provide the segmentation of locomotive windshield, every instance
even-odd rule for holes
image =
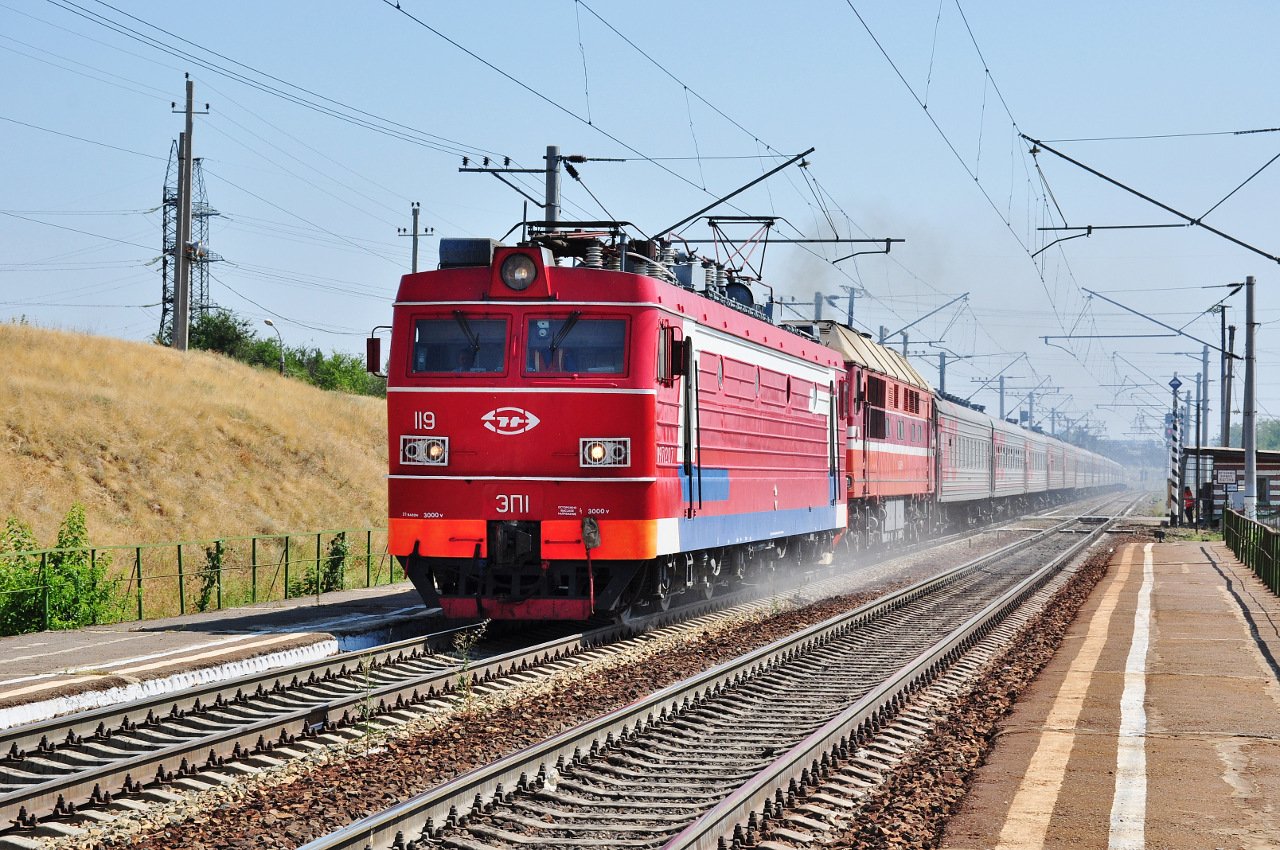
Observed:
[[[625,365],[626,322],[621,319],[582,318],[577,311],[566,317],[535,317],[528,319],[525,369],[526,373],[553,374],[581,373],[596,374],[623,374]]]
[[[476,373],[499,374],[505,371],[504,354],[506,346],[507,319],[470,317],[460,311],[448,318],[422,318],[415,322],[412,371],[416,373]]]

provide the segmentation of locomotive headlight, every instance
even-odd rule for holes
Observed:
[[[501,277],[505,285],[516,291],[524,291],[533,283],[537,275],[537,266],[528,255],[520,253],[510,254],[503,262],[500,271]]]
[[[401,435],[400,460],[401,464],[444,466],[448,464],[449,446],[449,437],[429,437],[417,435]]]
[[[580,467],[625,467],[630,465],[630,438],[582,438],[580,442]]]

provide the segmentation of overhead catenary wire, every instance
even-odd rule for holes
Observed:
[[[72,0],[45,0],[50,4],[132,40],[174,57],[193,63],[204,69],[229,78],[262,92],[343,121],[445,153],[456,155],[499,155],[492,151],[440,136],[379,116],[261,71],[168,31],[100,0],[95,1],[125,17],[156,30],[169,38],[221,59],[280,85],[276,86],[188,51],[181,50],[108,17],[92,11]]]

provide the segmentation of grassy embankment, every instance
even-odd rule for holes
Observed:
[[[0,518],[12,515],[31,525],[41,545],[52,546],[60,521],[77,501],[86,507],[89,540],[96,546],[141,544],[328,529],[385,526],[385,403],[379,399],[328,392],[206,352],[178,352],[159,346],[9,323],[0,325],[0,466]]]

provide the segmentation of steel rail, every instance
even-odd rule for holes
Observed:
[[[138,793],[153,782],[162,785],[236,759],[250,757],[434,699],[444,698],[455,686],[464,665],[456,662],[409,676],[388,668],[443,661],[435,653],[455,635],[475,627],[466,626],[198,687],[175,694],[167,694],[0,730],[0,769],[50,777],[43,781],[29,781],[0,796],[0,822],[29,826],[51,811],[56,816],[72,815],[80,805],[105,805],[117,793]],[[757,598],[751,588],[634,620],[567,636],[465,665],[471,684],[486,682],[616,640],[630,634]],[[962,533],[885,553],[896,557],[966,536]],[[347,695],[325,700],[306,689],[350,690]],[[264,715],[229,725],[226,714]],[[396,681],[371,685],[369,680],[395,675]],[[191,730],[200,720],[209,731],[193,734]]]
[[[254,674],[181,692],[42,721],[0,732],[0,745],[9,745],[9,758],[0,758],[0,777],[6,769],[50,778],[21,784],[0,796],[0,822],[29,828],[51,812],[55,817],[73,816],[79,807],[105,805],[117,794],[138,794],[153,783],[165,784],[238,759],[270,753],[276,749],[434,700],[447,699],[463,675],[473,685],[487,683],[595,648],[631,634],[698,616],[754,595],[749,590],[646,615],[627,624],[613,624],[482,659],[458,662],[419,673],[399,674],[395,681],[362,686],[361,682],[396,675],[393,666],[444,660],[445,656],[432,654],[435,646],[476,627],[460,627],[375,648],[350,652],[284,669]],[[329,699],[306,693],[308,689],[345,689],[350,693]],[[223,714],[237,712],[267,716],[229,725]],[[210,730],[192,735],[193,720]],[[157,740],[174,739],[166,746]]]
[[[662,718],[703,701],[713,693],[780,664],[787,659],[822,644],[851,627],[863,624],[952,582],[990,562],[997,561],[1077,523],[1074,516],[1040,532],[855,609],[839,615],[718,666],[490,764],[467,773],[404,802],[304,845],[300,850],[361,850],[366,847],[403,846],[406,837],[421,831],[427,837],[443,824],[456,824],[492,805],[494,800],[555,773],[584,755],[630,738]],[[1073,552],[1097,539],[1103,525],[1071,546]]]
[[[1058,556],[987,605],[930,650],[918,656],[847,709],[816,730],[662,846],[662,850],[715,850],[744,832],[750,823],[764,812],[765,803],[775,800],[777,792],[821,772],[821,763],[837,758],[840,745],[872,735],[886,709],[930,683],[954,661],[1046,584],[1064,566],[1097,541],[1116,520],[1111,517]]]

